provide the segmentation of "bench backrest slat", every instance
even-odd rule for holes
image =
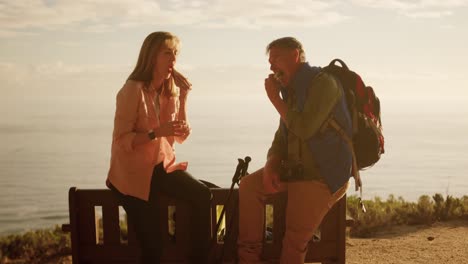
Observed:
[[[119,207],[107,204],[102,206],[103,235],[104,239],[104,244],[109,245],[120,245],[120,224],[119,211]]]
[[[90,196],[88,196],[84,193],[77,191],[76,196],[75,202],[77,202],[76,207],[78,218],[77,224],[79,225],[80,233],[78,239],[80,244],[91,245],[96,245],[98,242],[98,235],[99,235],[96,231],[96,221],[95,206],[94,199]],[[104,193],[103,198],[108,195]]]

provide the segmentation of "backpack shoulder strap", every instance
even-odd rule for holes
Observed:
[[[327,121],[328,125],[337,131],[337,132],[343,139],[346,142],[350,149],[352,153],[352,173],[355,180],[355,188],[357,192],[360,189],[362,195],[362,184],[359,171],[357,164],[357,160],[356,157],[352,140],[341,127],[338,123],[334,118],[329,118]]]

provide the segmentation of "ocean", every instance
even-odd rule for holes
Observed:
[[[114,101],[112,97],[107,100],[44,100],[34,104],[26,103],[3,114],[4,118],[0,122],[0,141],[2,148],[0,155],[0,235],[16,233],[36,228],[51,227],[57,224],[68,223],[68,189],[73,186],[80,188],[103,188],[109,164],[110,146],[113,122]],[[434,108],[429,104],[409,102],[395,103],[384,109],[382,114],[386,144],[386,152],[375,166],[362,173],[365,200],[375,197],[387,198],[390,193],[415,202],[421,195],[438,193],[460,197],[468,194],[467,168],[468,130],[467,107],[461,103],[455,106]],[[193,133],[186,143],[176,147],[178,161],[189,161],[189,172],[196,177],[224,187],[230,186],[238,158],[251,157],[250,172],[260,168],[265,162],[266,154],[279,120],[273,108],[263,96],[194,97],[189,107],[189,115]],[[357,194],[351,187],[348,195]]]

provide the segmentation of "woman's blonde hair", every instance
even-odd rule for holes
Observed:
[[[145,83],[145,87],[149,87],[152,79],[155,65],[155,59],[158,53],[162,48],[173,45],[178,46],[180,42],[179,38],[173,34],[169,32],[160,31],[158,32],[154,32],[148,35],[145,39],[141,47],[137,63],[132,73],[129,75],[128,80],[141,81]],[[169,96],[176,96],[177,94],[174,83],[173,78],[168,78],[170,79],[164,81],[163,85],[163,89],[161,94]]]

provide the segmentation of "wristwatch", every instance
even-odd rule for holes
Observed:
[[[148,131],[148,137],[151,139],[149,140],[154,140],[156,137],[156,135],[154,131],[150,131],[149,133]]]

